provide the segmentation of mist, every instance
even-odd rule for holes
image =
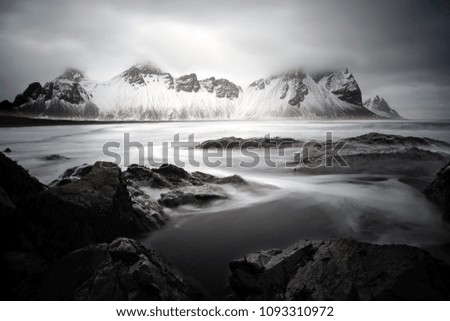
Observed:
[[[66,67],[75,67],[84,71],[91,79],[108,80],[136,63],[151,61],[162,69],[177,75],[195,72],[201,78],[212,76],[227,78],[244,87],[255,80],[283,70],[301,67],[309,70],[349,68],[354,74],[363,92],[364,100],[378,94],[382,96],[406,118],[449,119],[450,81],[450,30],[448,5],[440,1],[384,1],[380,2],[348,0],[340,1],[188,1],[127,1],[80,1],[26,1],[3,1],[0,7],[0,99],[12,99],[30,83],[36,81],[43,83],[57,77]]]

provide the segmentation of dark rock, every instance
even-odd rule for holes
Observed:
[[[427,186],[424,192],[427,197],[438,205],[441,209],[443,213],[443,220],[450,222],[450,163],[449,163],[440,170],[431,184]]]
[[[18,107],[30,101],[36,100],[41,94],[43,91],[43,89],[40,83],[36,82],[34,82],[29,85],[25,91],[21,94],[17,95],[13,103],[14,106]]]
[[[430,151],[430,147],[449,147],[448,143],[433,139],[408,136],[392,135],[372,132],[360,136],[342,139],[338,142],[318,142],[314,148],[303,149],[302,153],[298,154],[297,159],[300,163],[295,171],[314,174],[331,174],[344,173],[349,174],[362,173],[400,175],[411,177],[431,177],[449,160],[447,155]]]
[[[90,96],[86,91],[79,83],[80,80],[84,79],[84,75],[80,72],[71,68],[63,74],[52,81],[46,83],[43,87],[38,83],[33,83],[25,90],[23,94],[17,96],[13,103],[18,112],[26,115],[37,116],[46,116],[68,118],[74,117],[79,118],[95,118],[99,116],[99,108],[90,100]]]
[[[304,142],[299,141],[291,138],[282,138],[277,136],[268,138],[264,137],[251,138],[245,139],[232,136],[230,137],[225,137],[218,139],[214,139],[205,141],[199,144],[196,148],[205,149],[213,148],[220,149],[247,148],[280,148],[297,147],[303,145]]]
[[[53,155],[48,155],[43,158],[46,160],[50,160],[48,161],[55,160],[67,160],[71,158],[69,158],[61,155],[55,154],[51,154]]]
[[[221,98],[227,98],[232,100],[238,98],[241,91],[240,87],[231,82],[226,79],[217,79],[214,77],[212,77],[199,81],[201,87],[205,88],[209,93],[213,93],[215,90],[216,97]]]
[[[206,299],[204,291],[159,257],[136,241],[120,237],[109,244],[97,244],[72,252],[60,260],[48,273],[43,286],[42,298],[48,300],[174,300],[197,300]]]
[[[84,165],[73,167],[68,169],[61,175],[55,180],[50,183],[49,185],[50,187],[57,186],[61,186],[78,180],[92,171],[92,169],[93,165],[83,164]]]
[[[358,174],[362,173],[390,175],[400,175],[410,177],[426,177],[431,176],[449,160],[446,157],[438,153],[413,147],[407,149],[389,152],[359,152],[347,154],[342,152],[341,156],[347,166],[341,166],[341,163],[337,161],[334,154],[329,152],[325,158],[321,152],[316,155],[309,155],[309,159],[303,159],[302,162],[294,171],[303,173],[316,174]]]
[[[343,139],[350,143],[356,143],[372,145],[400,145],[403,147],[414,147],[429,146],[450,147],[450,144],[446,142],[429,138],[424,137],[404,136],[398,135],[386,134],[375,132],[370,133],[354,137]]]
[[[99,242],[110,241],[119,236],[128,236],[158,228],[152,215],[136,209],[120,169],[116,164],[105,162],[97,162],[91,168],[84,166],[80,169],[72,169],[67,173],[71,178],[64,178],[49,189],[36,195],[29,207],[30,218],[39,229],[38,247],[47,258],[53,259],[83,246]],[[79,177],[73,176],[78,171]]]
[[[187,204],[203,205],[213,200],[228,198],[222,187],[210,184],[246,184],[246,181],[239,176],[235,175],[221,178],[201,172],[197,172],[189,173],[181,168],[171,164],[164,164],[157,168],[151,169],[137,165],[132,165],[122,174],[130,188],[132,197],[136,197],[135,203],[140,203],[144,202],[147,206],[139,206],[142,208],[152,208],[157,212],[162,210],[158,203],[166,207],[174,207]],[[156,204],[146,193],[142,193],[142,188],[163,189],[168,191],[160,194],[160,198]]]
[[[255,87],[259,90],[261,90],[265,89],[265,81],[264,79],[260,79],[256,81],[255,81],[248,86],[251,87]]]
[[[0,185],[7,194],[14,204],[23,205],[28,199],[45,190],[47,188],[35,178],[29,175],[29,173],[22,167],[2,153],[0,153]]]
[[[175,83],[175,87],[176,91],[195,92],[197,92],[201,89],[200,84],[197,78],[196,74],[192,73],[192,74],[182,76],[178,78],[176,78]]]
[[[327,241],[301,241],[282,251],[278,250],[261,251],[230,263],[231,272],[230,284],[240,300],[448,300],[450,296],[450,267],[421,249],[404,245],[377,245],[342,239]]]
[[[357,105],[362,106],[362,94],[358,84],[355,79],[353,75],[349,73],[348,69],[343,70],[345,71],[334,72],[327,78],[326,83],[326,88],[330,90],[334,94],[341,100],[349,103]]]
[[[79,70],[74,68],[67,68],[64,73],[60,75],[57,79],[68,80],[74,82],[79,82],[85,79],[86,78],[82,71]]]
[[[10,153],[13,151],[9,148],[7,148],[2,152],[6,153]]]
[[[174,186],[171,182],[162,175],[161,175],[154,170],[150,169],[146,167],[134,164],[129,166],[123,174],[124,178],[128,180],[129,184],[134,186],[138,188],[141,187],[160,188],[158,189],[165,188],[173,188]]]
[[[234,175],[225,177],[216,177],[216,176],[201,172],[197,171],[191,173],[192,176],[206,183],[223,184],[249,184],[242,177],[238,175]]]
[[[125,79],[128,82],[133,85],[141,85],[145,83],[144,76],[160,75],[164,74],[160,69],[154,66],[149,64],[144,64],[146,65],[137,65],[133,66],[121,74],[121,77]]]
[[[374,113],[382,117],[390,119],[402,119],[404,118],[400,116],[396,110],[392,109],[389,105],[384,99],[385,98],[381,98],[377,95],[373,100],[369,99],[365,101],[363,105],[368,109]]]
[[[34,226],[24,216],[23,210],[27,207],[27,203],[34,197],[46,189],[46,187],[34,178],[30,176],[26,170],[0,152],[0,285],[0,297],[4,300],[12,300],[35,299],[40,286],[42,276],[47,267],[47,262],[38,254],[34,245],[36,238]]]
[[[308,88],[303,82],[306,76],[303,72],[295,71],[297,72],[292,72],[284,74],[281,80],[286,83],[291,80],[295,81],[294,82],[294,86],[295,94],[289,101],[289,105],[296,106],[303,102],[305,97],[308,93]],[[282,91],[284,91],[280,97],[280,99],[284,99],[288,90],[289,86],[284,86]]]
[[[14,106],[11,102],[7,100],[2,100],[4,101],[0,102],[0,113],[10,113],[14,112]]]
[[[205,184],[200,186],[190,186],[178,188],[171,191],[167,193],[162,193],[159,202],[163,205],[167,207],[176,207],[181,205],[190,204],[202,205],[213,200],[224,199],[228,197],[225,193],[221,187]]]

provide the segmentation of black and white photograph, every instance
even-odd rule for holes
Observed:
[[[430,300],[444,310],[450,295],[450,2],[446,0],[319,0],[195,0],[65,1],[43,0],[1,0],[0,7],[0,276],[1,310],[14,306],[31,311],[33,302],[57,305],[69,301],[112,301],[102,312],[105,320],[136,316],[157,317],[230,317],[262,318],[309,317],[354,320],[334,303],[351,301],[355,309],[366,301],[413,301],[418,314],[436,320],[446,316],[425,308]],[[218,310],[201,313],[207,302],[214,302]],[[188,310],[187,314],[168,315],[167,308]],[[117,301],[140,301],[139,305],[119,305]],[[22,320],[19,312],[3,320]],[[81,314],[86,304],[73,305]],[[46,317],[44,309],[36,315]]]

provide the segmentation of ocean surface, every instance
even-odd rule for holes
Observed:
[[[195,122],[170,122],[6,128],[0,128],[0,151],[8,147],[13,151],[9,155],[44,183],[49,183],[70,167],[102,160],[113,161],[112,154],[104,155],[105,144],[110,145],[109,150],[120,157],[120,166],[135,163],[149,166],[149,153],[154,162],[173,162],[178,159],[187,163],[189,155],[200,164],[186,164],[185,169],[191,171],[197,170],[220,176],[238,174],[251,183],[246,186],[226,186],[230,199],[218,201],[203,207],[184,206],[167,211],[171,219],[164,229],[139,237],[140,241],[160,254],[175,266],[197,280],[215,296],[222,297],[228,276],[228,265],[231,260],[257,250],[272,248],[282,248],[302,239],[327,239],[335,237],[350,237],[375,243],[398,243],[429,247],[437,246],[450,242],[450,231],[442,222],[438,209],[425,198],[420,190],[403,183],[394,176],[358,175],[299,175],[282,165],[296,153],[295,147],[286,149],[284,155],[271,155],[277,167],[267,166],[264,161],[268,156],[259,151],[255,152],[261,157],[261,162],[251,167],[241,167],[242,163],[250,159],[240,152],[215,158],[224,162],[220,166],[212,167],[204,163],[201,149],[190,152],[185,148],[181,148],[177,157],[171,144],[178,133],[180,142],[185,142],[192,133],[196,142],[230,136],[245,138],[271,136],[288,137],[303,141],[316,140],[323,141],[327,132],[331,132],[334,139],[357,136],[371,132],[433,138],[450,142],[450,122],[438,121],[326,121],[320,122],[298,121],[199,121]],[[61,155],[69,159],[48,161],[44,157],[53,154]],[[127,139],[135,145],[124,152]],[[164,143],[168,144],[167,159],[164,159]],[[160,192],[154,190],[151,194],[156,195]],[[137,142],[143,146],[140,151]]]

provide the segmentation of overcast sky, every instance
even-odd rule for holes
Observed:
[[[101,1],[0,0],[0,99],[13,99],[16,94],[23,91],[30,82],[37,81],[43,83],[57,77],[67,66],[82,69],[91,79],[107,80],[138,62],[150,61],[176,76],[194,71],[200,77],[214,76],[227,78],[243,87],[252,81],[286,69],[302,67],[308,69],[349,67],[355,76],[366,98],[379,94],[407,118],[450,118],[450,10],[448,1],[418,1],[414,0],[394,1],[331,0],[289,1],[278,0],[168,1]]]

